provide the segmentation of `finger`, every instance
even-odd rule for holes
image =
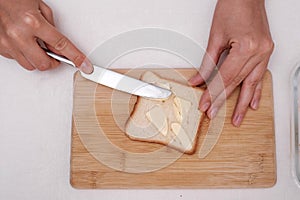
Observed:
[[[221,86],[223,82],[224,86],[223,84],[223,90],[219,93],[215,91],[214,92],[208,91],[214,94],[210,96],[212,103],[212,104],[208,110],[207,109],[207,114],[210,119],[214,118],[219,109],[223,104],[226,100],[233,92],[237,87],[249,74],[253,69],[253,68],[257,67],[260,61],[259,57],[255,58],[251,58],[241,69],[241,70],[238,75],[234,75],[237,76],[231,80],[234,80],[230,82],[224,80],[222,76],[223,75],[218,74],[218,76],[215,80],[219,82],[219,88],[216,89],[222,89]]]
[[[1,52],[1,56],[2,55],[8,58],[15,59],[19,64],[20,65],[24,68],[28,70],[34,70],[35,68],[25,57],[22,52],[15,47],[14,46],[11,42],[8,43],[10,44],[9,46],[7,45],[5,49],[5,52]]]
[[[199,72],[195,75],[189,80],[189,84],[193,86],[200,85],[204,83],[210,76],[215,68],[218,62],[220,56],[224,49],[225,44],[222,40],[218,40],[213,38],[209,40],[208,46],[206,52],[204,56],[200,67]]]
[[[35,68],[25,57],[21,52],[17,51],[16,52],[15,50],[14,55],[12,55],[15,60],[24,68],[30,71],[35,70]]]
[[[255,89],[255,91],[251,101],[250,106],[253,110],[257,110],[259,106],[260,101],[262,93],[262,88],[263,76],[262,76],[261,80],[257,85]],[[265,58],[264,62],[261,63],[261,67],[266,69],[265,70],[264,75],[267,69],[270,58],[271,53]]]
[[[55,48],[48,44],[45,44],[47,49],[48,49],[52,52],[59,55],[62,55],[60,51],[56,50]]]
[[[56,50],[51,46],[47,44],[39,38],[36,38],[36,41],[40,47],[48,49],[53,52],[59,55],[60,55],[60,52]]]
[[[55,27],[52,26],[48,23],[43,23],[38,31],[36,31],[36,36],[44,41],[44,42],[53,47],[58,51],[64,56],[71,60],[76,66],[80,68],[83,72],[88,73],[92,73],[93,71],[93,67],[91,63],[81,51],[67,38],[59,32],[57,31]]]
[[[215,76],[208,86],[206,90],[203,94],[201,98],[199,103],[199,107],[202,112],[206,112],[208,108],[212,106],[212,104],[219,95],[230,85],[235,77],[239,77],[239,79],[241,79],[238,75],[248,59],[244,56],[240,56],[235,53],[230,53],[227,57],[221,66],[218,73]],[[236,78],[235,82],[241,81]],[[212,113],[215,114],[217,113]]]
[[[13,58],[10,54],[6,53],[0,53],[1,56],[2,54],[2,56],[10,59],[14,59]]]
[[[55,26],[54,21],[52,9],[45,3],[42,1],[40,1],[40,3],[39,8],[42,14],[49,23],[53,26]]]
[[[227,86],[223,85],[223,89],[219,94],[215,93],[213,97],[212,94],[210,98],[212,103],[212,104],[208,110],[207,109],[207,114],[210,119],[214,118],[219,110],[226,100],[233,92],[242,81],[250,72],[248,72],[252,70],[253,66],[257,66],[257,62],[258,64],[260,62],[256,60],[258,59],[253,58],[245,64],[240,72],[232,82]],[[219,73],[217,78],[220,80],[220,84],[217,86],[221,86],[223,80],[221,75]]]
[[[13,58],[9,53],[9,49],[12,47],[10,47],[11,45],[7,37],[3,36],[4,35],[3,30],[0,29],[0,33],[1,37],[0,42],[0,55],[4,56],[4,57],[12,59]]]
[[[27,48],[21,47],[20,48],[21,50],[28,61],[36,68],[41,71],[44,71],[53,68],[57,67],[59,64],[59,62],[54,59],[50,58],[40,47],[34,39],[31,40],[33,41],[28,41],[28,46],[25,47]]]
[[[258,86],[261,81],[266,70],[266,64],[264,60],[263,62],[259,63],[255,69],[249,74],[243,82],[239,96],[238,101],[236,105],[234,113],[232,117],[232,122],[234,126],[240,126],[245,116],[251,101],[253,99],[255,92],[259,92],[262,90],[256,90]],[[259,96],[260,98],[260,93]]]
[[[253,110],[257,110],[259,106],[260,101],[262,92],[262,80],[261,80],[256,87],[253,97],[251,101],[250,106]]]

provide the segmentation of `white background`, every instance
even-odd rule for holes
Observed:
[[[69,182],[72,100],[72,80],[75,70],[65,65],[55,70],[44,72],[28,72],[24,70],[13,61],[1,58],[0,63],[1,70],[0,87],[0,199],[67,199],[201,199],[276,199],[280,200],[287,199],[291,200],[300,198],[300,189],[292,176],[291,169],[290,134],[290,106],[291,102],[289,78],[292,70],[300,60],[300,0],[273,0],[267,2],[267,10],[273,37],[276,47],[269,66],[273,76],[275,112],[275,121],[277,160],[277,182],[275,186],[269,189],[183,190],[81,190],[73,189]],[[190,37],[202,45],[206,46],[212,16],[216,0],[192,0],[188,1],[178,0],[88,0],[84,1],[74,0],[47,0],[48,4],[53,8],[57,26],[65,34],[79,46],[84,52],[89,53],[99,44],[115,35],[128,30],[145,27],[159,27],[174,30]],[[178,64],[169,59],[166,64],[171,66]],[[118,62],[125,67],[128,63]]]

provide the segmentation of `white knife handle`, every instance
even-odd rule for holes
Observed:
[[[65,57],[63,56],[58,55],[54,53],[47,49],[43,48],[48,56],[49,56],[57,60],[65,63],[70,65],[74,67],[76,67],[76,65],[71,61]]]

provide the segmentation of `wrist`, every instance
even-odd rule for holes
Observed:
[[[264,4],[265,2],[265,0],[218,0],[218,2],[226,3],[229,4],[227,3],[233,4],[231,3],[236,4]]]

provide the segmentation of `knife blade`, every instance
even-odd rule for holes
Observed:
[[[172,93],[171,91],[164,88],[159,87],[150,83],[145,82],[125,75],[96,65],[94,65],[94,71],[90,74],[86,74],[80,71],[81,75],[85,78],[89,80],[100,84],[120,91],[139,96],[146,98],[157,99],[167,99]],[[53,58],[60,61],[70,65],[76,67],[74,63],[65,57],[56,54],[52,52],[47,49],[44,49],[47,54],[48,55]]]

